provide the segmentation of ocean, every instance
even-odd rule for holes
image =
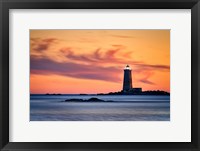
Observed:
[[[146,95],[68,95],[39,95],[35,94],[30,96],[30,121],[170,121],[170,96]],[[107,101],[111,100],[115,102],[65,102],[66,99],[89,99],[93,97]]]

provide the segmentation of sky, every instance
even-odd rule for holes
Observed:
[[[127,64],[132,68],[132,82],[133,87],[140,87],[144,90],[161,90],[170,92],[170,30],[30,30],[30,90],[31,94],[55,93],[70,94],[88,93],[89,94],[121,91],[123,86],[123,77],[124,69]]]

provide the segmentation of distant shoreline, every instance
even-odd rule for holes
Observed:
[[[101,93],[96,94],[98,95],[170,95],[170,93],[165,91],[158,90],[155,90],[151,91],[147,91],[135,92],[129,91],[125,92],[121,91],[117,92]]]
[[[152,90],[154,91],[150,91],[134,92],[128,92],[130,91],[126,92],[121,91],[117,92],[102,93],[92,94],[81,93],[77,94],[68,94],[54,93],[38,94],[29,94],[32,95],[51,95],[55,96],[62,95],[76,95],[85,96],[89,95],[87,96],[92,95],[161,95],[161,96],[163,95],[170,96],[170,93],[165,91],[157,90]]]
[[[85,99],[81,99],[77,98],[67,99],[65,101],[61,101],[64,102],[71,103],[69,102],[78,103],[99,103],[103,102],[107,103],[111,102],[109,103],[131,103],[129,102],[138,103],[159,103],[157,102],[165,103],[170,101],[118,101],[108,100],[104,100],[97,98],[91,97],[93,98]]]

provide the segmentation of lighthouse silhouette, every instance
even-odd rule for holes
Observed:
[[[123,91],[130,91],[132,88],[132,78],[131,69],[129,65],[126,65],[125,69],[124,67],[124,74],[123,87]]]

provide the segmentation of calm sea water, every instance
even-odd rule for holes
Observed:
[[[87,96],[73,95],[59,95],[55,96],[47,95],[30,95],[30,120],[33,121],[170,121],[170,96],[150,96],[142,95],[144,96],[136,95],[91,95]],[[64,102],[64,100],[69,99],[75,98],[82,99],[88,99],[94,97],[108,101],[109,99],[116,102],[90,102],[92,103],[86,102]]]

